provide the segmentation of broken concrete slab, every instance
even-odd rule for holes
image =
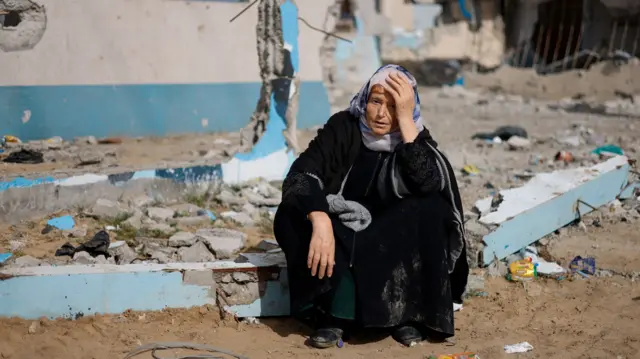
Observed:
[[[222,228],[214,228],[212,229],[201,229],[197,230],[196,235],[200,241],[201,241],[220,259],[225,259],[230,258],[246,244],[246,234],[242,232],[230,229]]]
[[[617,198],[627,186],[630,167],[628,157],[618,156],[589,168],[579,168],[538,174],[523,186],[511,189],[500,191],[502,201],[492,209],[493,196],[476,202],[476,207],[482,215],[478,221],[495,229],[483,238],[484,246],[481,263],[487,265],[496,259],[502,259],[554,231],[574,221],[580,217]]]
[[[235,275],[239,279],[258,278],[258,282],[245,282],[253,287],[239,291],[252,294],[235,300],[244,304],[232,305],[226,308],[239,317],[284,316],[289,314],[289,300],[286,268],[277,265],[261,266],[250,263],[235,263],[230,260],[204,263],[138,264],[123,265],[99,264],[0,269],[0,317],[18,317],[26,319],[51,318],[77,318],[84,315],[103,314],[119,314],[128,310],[151,311],[169,308],[189,308],[194,306],[213,305],[217,302],[216,288],[219,283],[216,279],[229,274],[229,283],[242,284],[233,281],[233,273],[246,272],[249,276]],[[229,291],[236,296],[239,287]],[[40,295],[46,291],[47,296]]]

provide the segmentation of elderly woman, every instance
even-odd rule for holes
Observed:
[[[353,325],[389,328],[397,341],[405,345],[425,339],[442,340],[454,335],[453,303],[461,303],[468,275],[461,202],[453,170],[422,122],[416,79],[405,69],[396,65],[387,65],[379,69],[352,100],[348,110],[334,114],[292,166],[283,184],[283,198],[274,221],[275,237],[286,255],[288,271],[292,314],[301,319],[315,319],[316,330],[309,341],[313,347],[324,348],[336,345]]]

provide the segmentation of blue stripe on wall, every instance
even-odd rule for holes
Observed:
[[[183,133],[223,131],[237,131],[247,124],[255,108],[259,95],[261,83],[249,83],[104,85],[20,86],[0,87],[0,135],[15,135],[24,140],[40,139],[58,136],[68,139],[79,136],[92,135],[98,137],[121,136],[158,136]],[[319,80],[300,83],[300,99],[298,117],[298,128],[306,128],[325,123],[331,114],[326,90]],[[31,114],[27,122],[23,124],[23,115],[28,110]],[[202,119],[207,119],[208,126],[202,127]]]

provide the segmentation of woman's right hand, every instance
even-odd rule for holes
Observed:
[[[335,263],[335,242],[331,220],[327,214],[323,212],[313,212],[308,215],[313,228],[309,251],[307,264],[311,271],[312,276],[318,275],[319,280],[325,277],[325,273],[328,278],[332,276]]]

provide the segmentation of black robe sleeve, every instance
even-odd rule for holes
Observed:
[[[446,182],[442,166],[438,159],[437,144],[430,135],[428,130],[424,129],[412,143],[402,143],[397,146],[391,156],[387,158],[383,164],[378,180],[378,188],[383,199],[394,198],[402,198],[409,195],[419,195],[444,189]]]
[[[333,115],[310,143],[306,150],[300,154],[293,164],[283,183],[282,204],[295,206],[305,215],[315,211],[328,212],[329,208],[326,198],[328,188],[340,175],[349,152],[353,145],[354,132],[350,122],[350,115],[343,111]]]

